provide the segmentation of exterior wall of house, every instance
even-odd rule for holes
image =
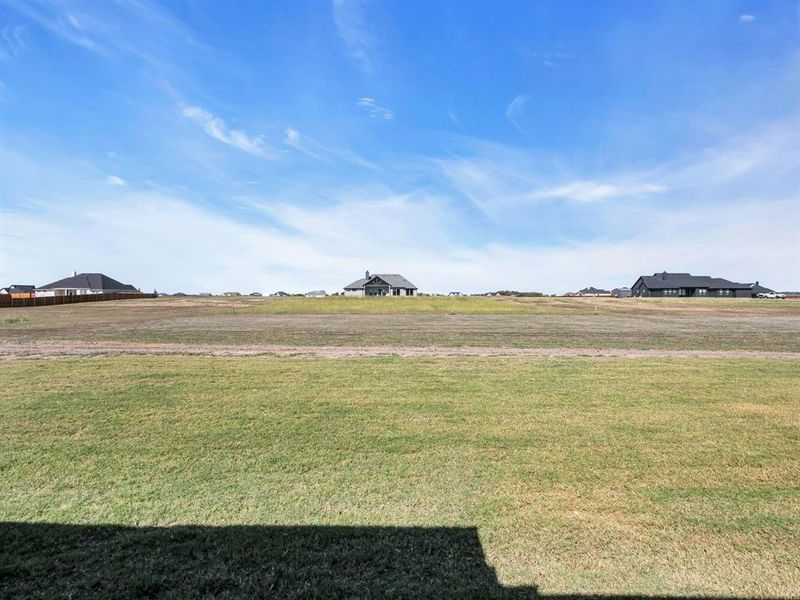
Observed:
[[[745,297],[751,297],[751,293],[749,289],[728,289],[718,290],[713,288],[681,288],[685,290],[684,295],[676,294],[668,294],[665,290],[659,289],[649,289],[644,285],[632,288],[632,295],[635,297],[639,296],[644,297],[676,297],[680,298],[697,297],[722,298],[730,298],[735,297],[740,298]],[[707,290],[705,294],[698,292],[701,289]]]
[[[403,288],[389,288],[386,297],[396,297],[393,292],[395,289],[399,289],[399,296],[401,297],[416,296],[416,290]],[[344,293],[345,296],[354,297],[365,297],[365,290],[361,289],[359,290],[345,290]],[[379,297],[378,295],[373,297]]]
[[[81,289],[49,289],[45,290],[35,290],[35,297],[47,297],[71,295],[80,295],[101,294],[105,292],[103,290]]]

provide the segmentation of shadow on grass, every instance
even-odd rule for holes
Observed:
[[[558,600],[580,596],[539,595],[535,587],[509,588],[500,585],[492,568],[486,562],[476,528],[436,527],[226,526],[129,527],[110,525],[69,525],[34,523],[0,523],[0,598],[420,598],[443,599],[469,598],[504,599],[543,598]]]

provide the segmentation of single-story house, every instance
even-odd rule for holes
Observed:
[[[36,289],[34,285],[13,284],[7,287],[0,288],[0,294],[17,295],[19,294],[32,296]]]
[[[364,278],[359,279],[344,287],[345,296],[414,296],[417,292],[417,287],[404,277],[398,274],[376,274],[372,275],[367,271]]]
[[[305,297],[326,297],[327,295],[326,291],[324,290],[315,290],[304,293]]]
[[[618,298],[628,298],[632,296],[631,288],[625,287],[620,287],[618,288],[614,288],[611,292],[611,296]]]
[[[673,273],[663,272],[648,276],[640,276],[631,288],[633,296],[640,297],[752,297],[751,286],[754,284],[733,282],[725,279],[706,276],[695,276],[688,273]]]
[[[592,297],[603,296],[609,296],[612,294],[608,290],[600,289],[591,286],[580,290],[577,293],[578,296],[588,296]]]
[[[141,293],[135,287],[129,284],[124,284],[102,273],[84,273],[78,274],[73,272],[71,276],[39,287],[35,291],[36,297],[82,295],[108,293]]]

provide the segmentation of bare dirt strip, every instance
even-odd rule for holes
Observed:
[[[469,356],[485,357],[520,356],[643,358],[687,357],[710,358],[762,358],[800,360],[800,352],[728,350],[623,349],[567,348],[461,347],[350,346],[229,345],[115,342],[51,341],[13,342],[0,340],[0,360],[49,359],[65,357],[132,355],[194,355],[228,357],[257,356],[341,358],[362,357],[436,357]]]

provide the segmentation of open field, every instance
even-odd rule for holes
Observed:
[[[99,596],[229,597],[257,592],[266,597],[524,597],[564,593],[695,594],[798,597],[800,590],[800,370],[798,362],[759,359],[409,358],[304,359],[304,358],[123,357],[0,363],[1,444],[0,555],[0,597],[78,597],[89,593]]]
[[[111,302],[6,310],[13,320],[0,326],[5,341],[63,340],[228,345],[450,347],[568,348],[598,348],[708,350],[800,351],[800,301],[685,299],[618,300],[607,298],[433,298],[387,299],[328,298],[320,299],[290,298],[244,298],[165,298],[152,300]]]
[[[422,298],[410,299],[170,298],[15,309],[0,314],[0,542],[0,597],[323,598],[556,598],[561,594],[616,594],[800,597],[800,302],[744,300],[627,300],[568,298]]]

